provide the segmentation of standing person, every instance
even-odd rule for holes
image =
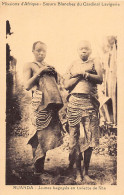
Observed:
[[[99,104],[97,92],[97,84],[101,84],[103,80],[101,66],[99,60],[90,58],[92,52],[90,43],[87,41],[83,41],[79,43],[78,49],[79,59],[73,62],[67,73],[65,77],[65,88],[69,91],[67,111],[67,114],[69,126],[70,140],[69,144],[70,148],[69,161],[70,159],[69,169],[73,168],[74,163],[76,163],[76,181],[81,182],[83,177],[86,182],[90,182],[94,181],[88,176],[88,171],[93,147],[97,145],[99,140],[98,133],[98,128],[99,124],[98,115]],[[81,169],[82,152],[84,153],[83,166],[83,174],[82,176]],[[82,133],[84,134],[82,137]]]
[[[46,44],[40,41],[36,41],[33,45],[32,51],[34,55],[34,61],[26,64],[24,68],[24,82],[26,90],[31,90],[32,92],[32,105],[36,120],[36,131],[34,135],[29,141],[28,143],[32,146],[33,154],[33,158],[35,170],[35,174],[36,174],[40,175],[44,170],[44,164],[46,153],[49,150],[57,147],[61,145],[62,144],[61,127],[62,127],[59,119],[58,112],[62,107],[63,105],[62,99],[57,85],[57,73],[53,67],[48,65],[44,60],[46,56],[46,53],[47,49]]]

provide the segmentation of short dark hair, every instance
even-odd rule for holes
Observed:
[[[34,50],[37,43],[38,43],[42,44],[46,46],[46,44],[45,43],[40,41],[36,41],[35,43],[34,41],[32,48],[32,52]]]

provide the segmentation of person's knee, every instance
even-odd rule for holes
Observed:
[[[75,140],[70,140],[69,143],[69,148],[70,152],[75,150],[77,144]]]

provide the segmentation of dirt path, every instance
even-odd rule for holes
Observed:
[[[38,178],[34,177],[33,172],[32,155],[31,146],[26,144],[28,143],[27,142],[28,138],[20,137],[16,137],[12,136],[7,142],[7,181],[6,179],[7,184],[22,185],[35,185],[40,184]],[[75,180],[75,167],[73,172],[69,174],[65,174],[64,171],[67,168],[68,164],[68,149],[67,145],[62,145],[62,146],[53,150],[47,152],[47,154],[45,164],[45,170],[47,170],[47,173],[43,174],[42,177],[42,184],[45,185],[51,185],[49,184],[56,185],[67,185],[76,184],[74,178]],[[89,173],[89,174],[93,180],[94,179],[96,184],[99,185],[116,185],[116,157],[112,157],[108,155],[101,155],[93,153],[92,157],[91,162]],[[83,180],[82,185],[86,185],[86,184]]]

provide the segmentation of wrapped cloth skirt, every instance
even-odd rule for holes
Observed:
[[[82,94],[80,97],[73,95],[69,98],[69,101],[67,109],[67,115],[69,126],[70,140],[69,144],[71,152],[75,150],[79,155],[80,152],[84,152],[86,150],[90,147],[94,147],[98,146],[99,142],[99,125],[98,112],[95,108],[93,103],[91,99],[91,96],[86,94]]]

